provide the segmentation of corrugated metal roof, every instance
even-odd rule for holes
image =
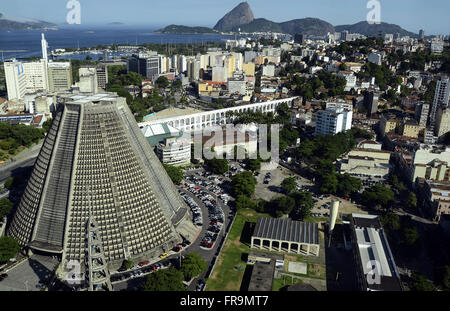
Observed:
[[[293,221],[289,219],[277,219],[275,218],[259,217],[252,237],[294,242],[312,244],[319,244],[318,227],[317,223],[309,223],[297,221]]]

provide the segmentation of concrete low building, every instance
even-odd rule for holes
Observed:
[[[272,251],[308,255],[319,256],[320,242],[318,231],[318,224],[314,223],[309,223],[297,221],[293,221],[289,219],[278,219],[273,218],[259,217],[251,238],[251,248]]]

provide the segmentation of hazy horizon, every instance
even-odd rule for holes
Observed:
[[[67,0],[16,0],[2,4],[0,12],[9,17],[37,19],[58,24],[58,26],[85,27],[113,26],[108,23],[119,22],[125,24],[115,27],[141,27],[157,29],[172,24],[191,26],[200,26],[213,27],[220,18],[242,1],[238,0],[221,1],[217,0],[192,0],[188,1],[174,0],[169,2],[165,1],[146,0],[131,0],[125,1],[98,0],[92,1],[80,0],[82,25],[69,25],[65,24],[65,18],[70,9],[66,9]],[[369,11],[366,7],[368,0],[347,0],[343,1],[329,0],[302,1],[294,0],[284,0],[276,2],[265,0],[249,0],[248,2],[256,18],[264,18],[277,22],[281,22],[299,18],[312,17],[324,20],[335,26],[347,24],[352,24],[365,20],[366,16]],[[381,0],[381,21],[398,25],[406,30],[416,33],[421,29],[425,30],[426,35],[435,34],[449,34],[450,26],[450,20],[447,15],[450,10],[450,0],[433,0],[433,6],[429,5],[430,1],[420,0],[401,0],[391,1]]]

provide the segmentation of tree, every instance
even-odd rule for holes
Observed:
[[[181,270],[184,276],[184,278],[188,280],[199,275],[204,271],[205,271],[207,267],[207,263],[206,262],[201,256],[199,253],[194,252],[186,255],[181,265]]]
[[[19,252],[21,248],[18,242],[15,238],[8,236],[2,236],[4,237],[0,237],[0,263],[4,263],[8,261],[12,258]]]
[[[362,186],[362,183],[360,179],[352,176],[348,174],[338,174],[337,177],[338,181],[337,188],[337,193],[342,196],[348,196],[352,193],[356,192],[360,190]]]
[[[284,196],[273,199],[270,203],[270,204],[277,217],[280,217],[284,215],[290,214],[294,208],[295,204],[295,200],[291,197],[289,196]]]
[[[176,89],[181,89],[182,87],[182,83],[181,79],[176,79],[176,80],[172,82],[172,87]]]
[[[285,179],[284,179],[282,183],[281,182],[281,187],[284,193],[289,194],[295,190],[296,190],[297,186],[297,182],[295,178],[294,177],[290,177]]]
[[[256,185],[256,180],[251,172],[247,171],[246,172],[240,173],[233,176],[231,182],[233,192],[236,197],[240,195],[242,195],[250,197],[254,194]]]
[[[49,130],[51,125],[52,119],[50,118],[48,119],[43,123],[42,127],[44,130],[46,134]]]
[[[312,194],[309,192],[302,192],[296,191],[290,195],[295,201],[295,205],[291,213],[291,217],[294,219],[298,220],[302,220],[310,215],[311,210],[313,209],[314,203],[312,199]]]
[[[388,213],[382,216],[381,217],[380,219],[384,229],[388,231],[396,231],[400,229],[400,225],[399,216],[396,214],[392,212],[388,212]]]
[[[162,76],[158,77],[158,78],[155,83],[159,88],[166,88],[169,84],[169,82],[167,78],[163,76]]]
[[[408,196],[406,200],[406,207],[410,209],[416,208],[417,206],[417,198],[415,193],[413,192],[409,192]]]
[[[163,165],[167,173],[173,182],[177,184],[181,183],[181,182],[183,179],[183,172],[182,168],[170,165],[164,164]]]
[[[261,167],[261,159],[257,158],[259,159],[249,159],[247,162],[247,167],[252,171],[256,171],[260,169]]]
[[[245,195],[238,195],[235,201],[235,205],[236,209],[248,208],[252,209],[256,209],[257,205],[257,202],[249,197]]]
[[[132,268],[135,264],[133,260],[129,259],[127,260],[125,260],[123,264],[123,267],[128,270]]]
[[[205,163],[208,168],[208,170],[216,174],[223,174],[229,171],[229,167],[228,160],[226,159],[219,159],[215,158],[210,160],[205,160]]]
[[[411,276],[412,280],[412,284],[411,289],[413,291],[434,291],[435,287],[431,281],[427,279],[424,275],[414,271]]]
[[[11,201],[6,198],[2,198],[1,200],[0,198],[0,221],[6,216],[10,214],[11,210],[12,210],[13,204]]]
[[[336,174],[333,173],[322,176],[320,176],[319,181],[319,192],[325,194],[332,194],[336,193],[338,184],[338,180]]]
[[[158,270],[148,275],[143,285],[144,291],[185,291],[186,289],[182,282],[183,282],[184,278],[183,273],[172,266],[171,268],[162,270]]]
[[[6,188],[11,189],[13,187],[14,183],[14,178],[12,177],[10,177],[5,181],[4,186]]]
[[[407,226],[403,228],[402,233],[403,237],[402,240],[407,246],[411,246],[415,244],[419,238],[420,236],[416,228],[415,228],[411,226]]]
[[[390,203],[394,201],[394,195],[393,191],[386,186],[381,184],[377,184],[369,188],[364,191],[361,196],[362,202],[368,206],[373,207],[380,205],[386,209],[390,204]]]

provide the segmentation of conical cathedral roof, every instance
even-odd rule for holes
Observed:
[[[21,244],[40,251],[63,254],[63,261],[77,260],[83,263],[86,249],[85,230],[90,213],[97,220],[102,240],[104,255],[108,262],[121,261],[126,258],[138,257],[147,254],[156,255],[178,243],[181,239],[175,228],[184,217],[187,211],[186,207],[164,169],[140,131],[124,99],[111,94],[97,94],[92,96],[73,95],[61,98],[50,129],[46,137],[21,201],[8,230],[8,234],[18,238]]]

